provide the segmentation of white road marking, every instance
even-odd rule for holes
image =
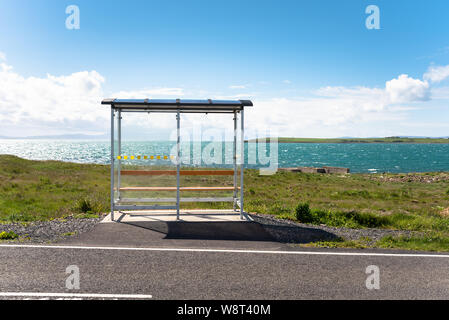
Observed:
[[[135,247],[119,247],[97,246],[90,246],[40,245],[7,244],[9,245],[0,245],[0,248],[23,248],[68,249],[93,250],[113,250],[136,251],[183,252],[200,252],[223,253],[241,253],[264,254],[276,254],[299,255],[324,255],[347,256],[368,256],[401,257],[416,257],[439,258],[449,258],[449,254],[418,254],[396,253],[385,253],[353,252],[341,252],[319,251],[286,251],[264,250],[227,249],[211,249],[189,248],[161,248],[141,247],[143,248]]]
[[[0,292],[0,297],[31,297],[54,298],[95,298],[118,299],[151,299],[152,297],[151,295],[131,294],[109,294],[87,293],[52,293],[30,292]]]

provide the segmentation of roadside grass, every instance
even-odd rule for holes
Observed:
[[[384,216],[380,216],[370,213],[359,213],[355,211],[339,211],[333,212],[329,210],[311,210],[308,203],[299,203],[295,210],[295,217],[297,221],[314,224],[323,224],[336,227],[359,228],[377,228],[389,225],[389,219]]]
[[[363,249],[371,247],[370,243],[372,239],[364,237],[366,238],[361,238],[357,240],[346,240],[342,238],[338,238],[334,240],[328,241],[319,241],[306,244],[301,244],[301,247],[308,247],[331,248],[350,248]]]
[[[8,155],[0,155],[0,221],[7,222],[24,222],[38,220],[45,220],[62,217],[74,214],[95,214],[107,211],[109,205],[108,196],[109,180],[106,178],[110,169],[106,166],[92,164],[86,165],[53,161],[31,161]]]
[[[417,236],[395,236],[389,235],[384,237],[377,241],[373,241],[369,238],[362,238],[355,240],[346,240],[341,238],[330,241],[319,241],[306,244],[301,244],[301,247],[337,248],[355,248],[359,249],[374,248],[399,249],[410,250],[443,252],[445,251],[449,251],[449,233],[433,233],[431,232]]]
[[[65,232],[67,233],[62,233],[61,236],[66,237],[72,236],[76,234],[76,232]]]
[[[376,242],[376,247],[385,248],[397,248],[411,250],[436,251],[449,251],[449,233],[427,233],[429,234],[408,237],[404,236],[392,237],[394,236],[386,236]]]
[[[442,231],[449,230],[449,217],[441,214],[442,210],[449,207],[449,196],[447,192],[449,185],[449,179],[436,181],[432,183],[392,181],[378,181],[382,174],[351,174],[347,175],[329,174],[318,174],[279,172],[271,176],[259,176],[255,170],[249,170],[245,172],[246,194],[245,211],[277,215],[276,217],[314,224],[323,224],[339,227],[370,227],[420,231]],[[309,215],[302,218],[295,213],[298,206],[308,204],[310,210]],[[423,173],[415,175],[422,176],[439,176],[439,173]]]
[[[271,175],[259,175],[257,170],[245,170],[245,211],[274,215],[279,218],[313,224],[321,224],[337,227],[362,228],[381,228],[418,231],[425,233],[433,232],[435,239],[440,239],[441,247],[446,243],[445,235],[449,229],[449,215],[444,213],[449,207],[449,175],[445,173],[417,173],[412,176],[401,174],[325,174],[282,172]],[[31,161],[8,155],[0,155],[0,223],[55,219],[70,216],[81,218],[97,217],[99,213],[109,212],[109,166],[92,164],[79,164],[55,161]],[[183,176],[181,183],[185,186],[232,186],[232,176]],[[158,176],[152,180],[147,177],[126,176],[128,180],[123,180],[123,185],[145,186],[158,185],[175,185],[174,176]],[[231,203],[182,203],[182,208],[233,208]],[[378,246],[407,246],[405,239],[386,239]],[[132,196],[150,196],[173,197],[173,194],[160,193],[149,195],[134,192]],[[211,192],[206,196],[231,197],[233,193]],[[197,197],[205,197],[205,192],[190,192],[184,196]],[[418,247],[426,243],[413,238],[407,245],[413,248],[412,241]]]
[[[449,218],[438,215],[422,215],[398,213],[393,213],[389,215],[379,215],[374,213],[351,211],[336,211],[317,209],[311,209],[307,203],[301,203],[296,207],[294,220],[301,222],[319,225],[322,224],[335,227],[360,228],[385,228],[402,230],[421,231],[426,231],[431,230],[442,231],[449,230]]]

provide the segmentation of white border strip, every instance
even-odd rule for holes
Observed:
[[[10,244],[6,245],[0,245],[0,248],[29,248],[52,249],[70,249],[93,250],[113,250],[136,251],[176,252],[200,252],[223,253],[241,253],[264,254],[276,254],[299,255],[324,255],[347,256],[366,256],[401,257],[415,257],[438,258],[449,258],[449,254],[418,254],[396,253],[385,253],[353,252],[341,252],[319,251],[286,251],[264,250],[225,249],[211,249],[189,248],[161,248],[141,247],[143,248],[135,247],[119,247],[97,246],[89,246],[39,245],[33,245]]]
[[[150,299],[153,297],[150,295],[128,294],[109,294],[87,293],[48,293],[34,292],[36,293],[30,292],[0,292],[0,297],[26,297],[61,298],[95,298],[118,299]]]

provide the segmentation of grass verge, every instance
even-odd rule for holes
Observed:
[[[391,236],[387,236],[381,239],[376,243],[376,247],[385,248],[397,248],[411,250],[436,251],[449,251],[449,235],[446,233],[431,233],[429,234],[409,237],[401,236],[395,237]]]
[[[402,249],[406,250],[429,251],[442,252],[449,251],[449,234],[445,233],[429,233],[416,236],[393,236],[389,235],[384,237],[377,241],[373,241],[369,238],[361,238],[357,240],[346,240],[341,238],[330,241],[318,241],[300,246],[307,247],[332,248],[356,248],[360,249],[371,248]]]
[[[384,239],[375,245],[382,247],[392,247],[431,250],[434,243],[441,243],[433,247],[448,250],[447,233],[449,229],[449,173],[383,174],[317,174],[281,172],[268,176],[260,176],[257,170],[245,170],[245,211],[276,215],[276,217],[314,224],[323,224],[336,227],[363,228],[383,228],[418,231],[426,235],[431,234],[432,240],[413,238],[408,240],[401,238]],[[80,218],[96,217],[100,213],[109,211],[109,166],[92,164],[80,164],[52,161],[31,161],[8,155],[0,155],[0,222],[22,222],[60,218],[71,215]],[[208,176],[185,176],[181,182],[184,186],[232,186],[232,177]],[[126,178],[136,180],[122,181],[126,185],[142,186],[161,185],[173,185],[173,176],[159,177],[154,181],[149,181],[147,177],[131,177]],[[230,203],[183,203],[182,208],[230,208]],[[337,246],[348,245],[358,246],[362,244],[340,241]],[[189,193],[188,197],[205,196],[204,193]],[[230,196],[233,194],[209,194],[206,196]]]
[[[95,165],[86,165],[53,161],[31,161],[8,155],[0,155],[0,221],[7,222],[25,222],[39,220],[47,220],[72,215],[84,215],[89,214],[94,215],[108,210],[109,204],[107,191],[109,183],[107,177],[109,170],[107,166]]]

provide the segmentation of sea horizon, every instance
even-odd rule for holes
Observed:
[[[380,173],[384,172],[399,173],[449,171],[449,144],[434,143],[310,143],[279,142],[278,147],[278,156],[277,167],[282,168],[303,166],[307,167],[315,167],[332,166],[349,168],[351,173]],[[110,164],[110,141],[104,140],[81,140],[24,139],[18,140],[0,139],[0,154],[9,154],[32,160],[53,160],[80,163]],[[122,142],[122,154],[130,155],[169,155],[171,148],[175,145],[175,141],[164,141],[131,140]],[[245,142],[245,164],[247,168],[262,168],[265,166],[257,162],[247,164],[248,144],[253,145],[252,142]],[[128,161],[129,164],[150,165],[161,164],[160,162]],[[230,152],[229,146],[232,141],[223,141],[223,159],[226,152]],[[252,159],[258,158],[253,154],[258,149],[254,146],[249,148]],[[214,167],[228,167],[233,166],[223,161],[224,165],[208,165]],[[202,141],[203,146],[209,142]]]

